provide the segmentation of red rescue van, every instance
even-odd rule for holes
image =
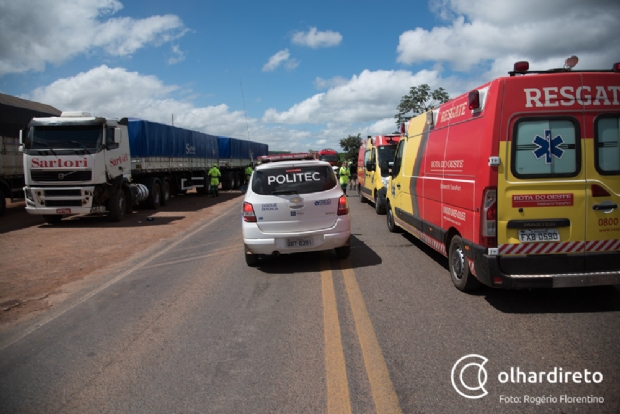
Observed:
[[[497,288],[558,287],[620,284],[620,99],[620,63],[614,64],[612,70],[582,71],[571,70],[577,57],[570,57],[564,68],[545,71],[529,71],[527,62],[518,62],[509,76],[496,79],[411,120],[396,153],[387,196],[387,221],[390,231],[404,229],[447,257],[452,281],[462,291],[475,289],[480,283]]]

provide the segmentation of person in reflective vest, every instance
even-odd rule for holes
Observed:
[[[210,185],[212,197],[216,198],[215,197],[219,196],[219,190],[218,192],[219,182],[219,177],[221,177],[221,173],[217,167],[217,164],[214,163],[212,168],[208,171],[208,175],[210,178]]]
[[[246,185],[249,183],[251,176],[253,172],[252,164],[250,164],[246,167],[245,171]]]
[[[341,167],[339,171],[338,171],[340,183],[340,185],[345,195],[347,195],[346,193],[348,182],[349,182],[350,172],[347,162],[343,162]]]

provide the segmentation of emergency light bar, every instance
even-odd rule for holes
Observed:
[[[274,155],[260,156],[256,159],[261,163],[264,163],[281,161],[298,160],[311,160],[316,159],[314,153],[305,152],[307,153],[302,153],[282,154]]]

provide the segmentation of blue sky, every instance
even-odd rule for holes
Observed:
[[[576,69],[609,68],[620,59],[620,3],[616,0],[595,0],[587,2],[572,0],[440,0],[397,2],[315,0],[308,2],[238,0],[233,2],[185,0],[170,1],[72,0],[0,0],[0,92],[52,105],[61,110],[80,110],[107,117],[137,117],[168,124],[174,118],[175,125],[216,135],[226,135],[270,144],[270,150],[302,151],[330,147],[339,149],[339,139],[360,133],[362,137],[393,132],[396,107],[409,88],[427,82],[433,89],[442,86],[454,97],[511,70],[514,61],[529,60],[531,69],[559,68],[570,54],[579,56],[580,62]]]

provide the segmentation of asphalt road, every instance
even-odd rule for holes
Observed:
[[[408,235],[388,233],[384,216],[377,216],[373,208],[351,195],[352,247],[350,259],[338,261],[333,251],[268,258],[257,268],[248,268],[244,263],[240,225],[240,198],[230,201],[231,207],[223,216],[202,222],[191,231],[136,260],[36,319],[0,337],[0,413],[324,413],[405,413],[620,412],[620,288],[612,287],[555,290],[503,291],[484,288],[474,294],[462,294],[451,285],[446,259]],[[452,384],[452,369],[460,358],[472,354],[482,356],[462,361],[455,370],[455,382],[462,393],[480,398],[461,397]],[[562,373],[562,379],[550,384],[548,373]],[[581,373],[581,383],[573,382],[573,372]]]

